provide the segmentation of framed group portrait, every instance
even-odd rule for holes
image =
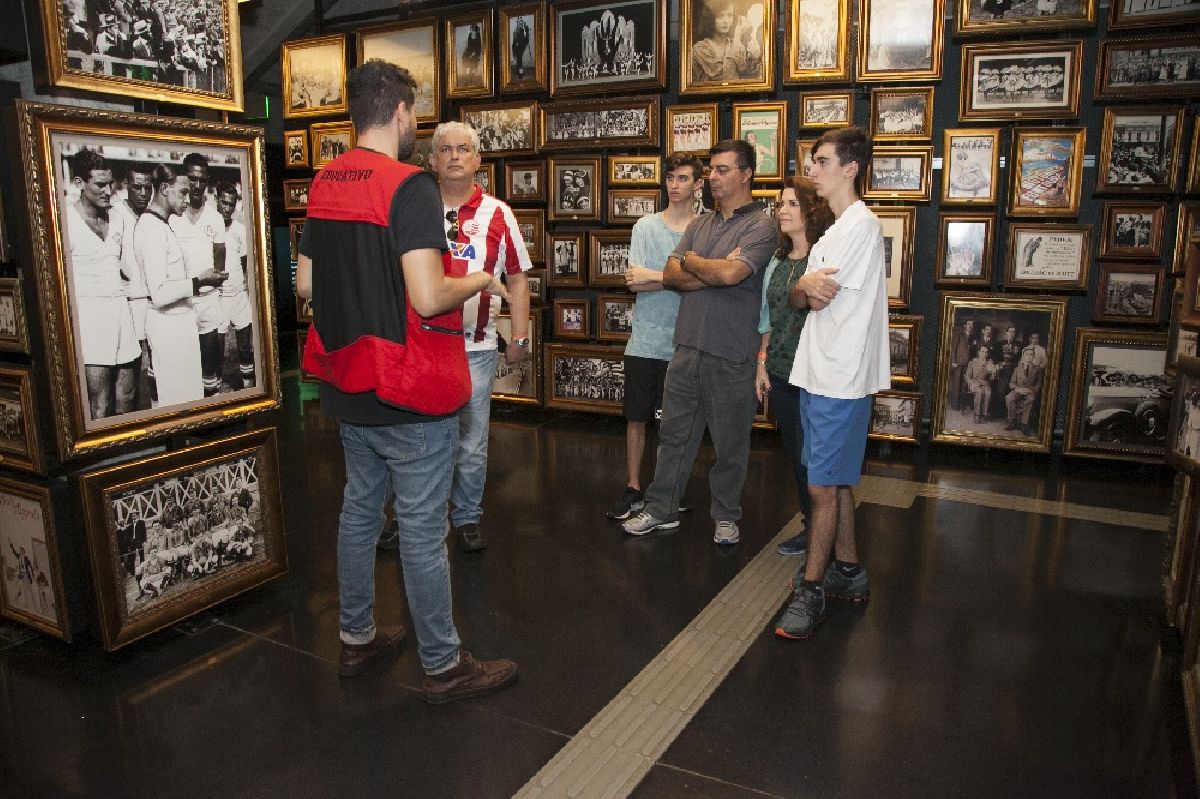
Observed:
[[[848,0],[794,0],[786,4],[786,67],[784,71],[784,84],[793,84],[813,82],[839,82],[850,79],[849,35],[850,11]]]
[[[774,21],[775,3],[767,0],[680,0],[680,95],[719,94],[746,92],[767,92],[774,88],[775,25]]]
[[[36,270],[55,439],[61,460],[277,407],[280,399],[266,211],[263,131],[259,128],[18,101],[17,118],[33,247],[31,268]],[[148,178],[156,191],[141,215],[129,203],[129,187]],[[189,275],[224,272],[223,290],[196,291]],[[219,230],[225,235],[224,259],[218,263],[214,246],[180,245]],[[237,305],[232,324],[220,328],[221,311]],[[123,265],[136,264],[128,289],[120,276]],[[202,339],[218,353],[213,359],[201,358]]]
[[[1167,464],[1194,477],[1200,475],[1200,357],[1179,357],[1176,370],[1176,380],[1172,402],[1165,459]]]
[[[586,234],[582,232],[552,232],[547,235],[545,252],[546,258],[548,284],[555,287],[583,287],[587,281]]]
[[[1200,91],[1200,71],[1195,66],[1200,60],[1200,35],[1169,37],[1142,37],[1127,39],[1105,39],[1100,41],[1096,77],[1095,96],[1097,100],[1129,99],[1140,100],[1167,98],[1194,98]]]
[[[312,178],[283,180],[283,199],[285,212],[307,212],[308,200],[311,189]]]
[[[990,206],[997,204],[1001,132],[999,128],[959,128],[943,130],[943,153],[941,203],[945,205],[969,205]]]
[[[544,348],[544,398],[546,407],[568,410],[579,410],[619,415],[622,411],[624,383],[623,347],[574,344],[546,344]]]
[[[310,167],[309,132],[303,129],[284,131],[285,167],[291,169],[306,168]]]
[[[510,102],[504,103],[461,107],[459,120],[472,128],[480,137],[480,155],[532,155],[536,153],[538,112],[536,102]]]
[[[524,359],[510,364],[502,354],[497,360],[497,369],[492,389],[492,399],[518,404],[541,404],[542,382],[541,378],[542,314],[538,311],[530,311],[527,326],[529,342]],[[496,318],[497,337],[507,342],[513,340],[511,312],[503,310]]]
[[[660,97],[648,97],[606,100],[562,101],[540,106],[540,130],[539,150],[592,149],[598,147],[656,147],[659,143],[658,119],[660,106]]]
[[[583,158],[552,158],[548,161],[549,205],[548,219],[552,221],[600,221],[600,204],[599,195],[602,176],[599,157]]]
[[[283,115],[285,119],[346,113],[348,107],[346,96],[346,36],[342,33],[283,42],[281,48]]]
[[[1131,264],[1100,262],[1098,266],[1099,277],[1092,320],[1102,323],[1155,326],[1160,323],[1165,277],[1162,267]]]
[[[366,27],[356,32],[357,64],[361,65],[370,60],[377,59],[406,68],[417,84],[414,96],[414,110],[418,124],[436,123],[440,120],[441,102],[441,57],[437,19],[426,19]]]
[[[334,159],[344,154],[354,147],[356,138],[352,123],[348,121],[315,123],[310,126],[311,142],[312,167],[317,170],[321,169]]]
[[[287,570],[275,428],[266,428],[85,473],[79,478],[101,637],[106,649],[112,651],[282,574]]]
[[[237,0],[195,0],[187,5],[186,15],[179,11],[166,18],[156,5],[143,4],[133,7],[41,0],[33,6],[40,9],[44,64],[50,85],[141,99],[228,111],[243,111],[242,51]],[[34,29],[38,24],[36,12],[29,17]],[[19,18],[20,3],[13,3],[12,8]],[[167,18],[174,24],[166,29]]]
[[[1011,187],[1008,204],[1008,214],[1013,216],[1073,217],[1079,213],[1082,189],[1082,175],[1086,129],[1081,128],[1019,128],[1014,131]]]
[[[1063,454],[1161,463],[1166,451],[1173,385],[1166,372],[1167,335],[1155,332],[1128,332],[1091,328],[1077,328],[1075,332],[1074,362],[1063,443]]]
[[[1005,276],[1005,286],[1045,290],[1056,289],[1082,291],[1087,290],[1092,251],[1092,225],[1043,224],[1015,221],[1009,224]]]
[[[446,58],[448,62],[446,97],[450,99],[489,97],[493,94],[493,64],[494,42],[492,29],[493,17],[491,9],[482,9],[444,19]]]
[[[869,134],[874,141],[895,141],[928,140],[932,138],[932,123],[934,86],[927,87],[877,88],[871,90],[871,100]]]
[[[588,284],[595,287],[612,287],[625,288],[625,274],[628,268],[631,237],[631,230],[623,230],[592,230],[588,232],[589,253],[588,257],[589,275]]]
[[[1096,192],[1121,193],[1161,193],[1174,191],[1176,185],[1184,116],[1183,108],[1135,107],[1111,108],[1104,108],[1104,129],[1101,140],[1101,150],[1097,163]]]
[[[1183,26],[1200,24],[1200,6],[1193,0],[1112,0],[1109,5],[1108,30],[1132,29],[1138,30],[1150,27],[1163,26]]]
[[[873,395],[871,418],[868,434],[869,439],[885,441],[895,441],[914,444],[920,443],[921,412],[923,396],[920,392],[912,391],[884,390]]]
[[[1063,298],[1031,297],[1027,298],[990,294],[946,294],[942,298],[938,362],[931,424],[932,440],[938,442],[1049,453],[1052,443],[1059,371],[1062,358],[1067,300]]]
[[[546,162],[540,160],[536,161],[505,161],[505,193],[510,203],[545,202],[547,197],[546,186]]]
[[[1161,257],[1164,221],[1166,203],[1105,202],[1102,217],[1103,222],[1100,254],[1101,258],[1144,260],[1157,260]]]
[[[935,276],[935,284],[945,286],[990,288],[992,283],[993,246],[996,217],[991,213],[962,213],[944,212],[939,215],[939,238]]]
[[[598,325],[597,338],[602,341],[628,341],[632,333],[634,308],[636,297],[631,294],[601,294],[597,300],[597,315]]]
[[[747,141],[754,150],[756,157],[755,179],[768,181],[783,180],[786,172],[788,131],[787,124],[787,101],[757,103],[734,103],[733,108],[733,138]]]
[[[53,497],[49,488],[0,476],[0,617],[4,617],[68,642],[72,640],[72,626],[68,617],[67,595],[59,547]]]
[[[574,94],[593,94],[605,92],[664,89],[666,68],[667,16],[667,0],[577,0],[573,2],[551,3],[551,94],[555,96]]]
[[[27,367],[12,365],[0,365],[0,467],[38,474],[43,473],[43,456],[40,442],[38,414],[32,371]]]
[[[854,91],[829,91],[827,92],[804,92],[800,94],[800,127],[809,128],[827,129],[847,126],[854,123]]]
[[[553,303],[553,334],[555,338],[588,340],[591,336],[590,315],[591,301],[585,298],[554,298]]]
[[[878,145],[873,147],[864,191],[862,197],[869,200],[890,199],[925,201],[931,198],[932,146],[922,146]]]
[[[857,81],[864,82],[919,80],[939,80],[942,74],[944,0],[859,0],[859,39]]]
[[[1079,116],[1081,62],[1084,43],[1079,39],[1040,42],[1009,42],[990,44],[966,44],[962,46],[962,71],[960,97],[960,120],[1016,121],[1028,119],[1073,118]]]
[[[501,43],[500,59],[501,69],[500,90],[505,94],[548,90],[546,46],[546,9],[543,3],[530,3],[525,5],[500,7],[499,12],[499,28]]]
[[[21,353],[30,353],[30,344],[20,280],[16,278],[0,278],[0,352]]]
[[[1094,28],[1096,20],[1096,0],[1043,0],[1037,3],[1017,2],[1010,0],[963,0],[957,5],[956,22],[956,33],[961,36],[989,35],[996,33],[1022,34],[1027,33]],[[1114,0],[1114,5],[1122,1]]]
[[[663,184],[662,170],[663,160],[657,156],[612,155],[609,158],[608,182],[610,186],[652,187],[656,188]]]
[[[908,307],[911,294],[916,222],[916,208],[911,206],[875,206],[870,208],[881,224],[884,249],[885,282],[888,294],[889,309],[904,309]]]
[[[890,315],[888,320],[889,328],[889,350],[891,379],[893,384],[916,384],[919,372],[921,339],[924,317],[917,315]]]
[[[643,217],[654,214],[660,210],[661,200],[661,192],[657,189],[610,189],[607,193],[608,204],[607,213],[607,221],[611,224],[633,224]]]
[[[668,157],[676,152],[699,153],[707,154],[719,139],[719,124],[718,107],[716,103],[705,104],[673,105],[666,108],[666,153]]]
[[[531,261],[538,263],[543,262],[543,245],[545,234],[545,210],[541,208],[518,208],[512,210],[515,219],[522,236],[523,242]]]

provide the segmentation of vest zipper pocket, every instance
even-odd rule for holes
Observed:
[[[432,325],[426,322],[422,322],[420,325],[421,329],[428,331],[454,335],[460,336],[463,334],[463,330],[456,330],[445,327]]]

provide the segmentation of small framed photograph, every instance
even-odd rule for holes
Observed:
[[[932,441],[1048,453],[1052,445],[1058,378],[1064,345],[1064,330],[1068,302],[1067,298],[1022,297],[994,294],[946,294],[942,298],[938,364],[931,422]]]
[[[1116,259],[1157,260],[1161,257],[1164,220],[1166,203],[1141,203],[1105,202],[1103,213],[1103,236],[1101,242],[1100,257]]]
[[[403,163],[411,164],[427,171],[431,170],[432,141],[433,129],[416,130],[414,138],[412,151],[407,159],[402,159]]]
[[[1176,185],[1184,112],[1182,108],[1123,107],[1119,109],[1104,108],[1104,130],[1101,140],[1101,152],[1097,162],[1097,192],[1146,193],[1173,192]]]
[[[719,0],[680,0],[680,95],[704,94],[708,95],[747,92],[770,92],[774,87],[774,68],[775,40],[774,3],[723,2]]]
[[[592,230],[588,232],[589,252],[589,285],[595,287],[614,287],[623,288],[625,284],[625,273],[628,267],[631,230]]]
[[[311,177],[304,179],[283,180],[284,210],[291,212],[306,212],[312,181]]]
[[[1063,444],[1063,454],[1160,463],[1165,455],[1174,383],[1166,374],[1167,335],[1154,332],[1124,332],[1091,328],[1078,328],[1075,332],[1074,364]]]
[[[857,81],[874,82],[916,80],[940,80],[942,74],[943,29],[943,0],[860,0],[859,41]]]
[[[519,404],[541,404],[542,398],[541,360],[542,332],[542,315],[540,311],[531,311],[529,315],[528,328],[529,345],[524,359],[514,364],[508,364],[502,354],[497,360],[497,369],[492,390],[492,399]],[[497,337],[509,343],[513,339],[511,313],[503,310],[496,318]]]
[[[1200,124],[1194,125],[1189,162],[1185,177],[1184,193],[1195,194],[1200,193]]]
[[[1008,213],[1012,216],[1042,216],[1071,217],[1079,215],[1086,130],[1082,128],[1028,128],[1014,130],[1012,176],[1012,186],[1009,198]]]
[[[967,44],[962,46],[962,81],[960,93],[960,120],[1018,121],[1030,119],[1073,118],[1079,116],[1081,62],[1083,51],[1082,39],[1039,42],[1010,42],[991,44]]]
[[[546,301],[546,287],[547,281],[545,268],[534,268],[526,271],[526,278],[531,304],[537,306],[544,305]]]
[[[357,64],[361,65],[370,60],[377,59],[406,68],[417,83],[414,101],[414,110],[418,124],[431,124],[440,121],[441,89],[440,72],[441,56],[437,19],[424,19],[366,27],[357,31]]]
[[[1141,100],[1169,98],[1190,99],[1200,95],[1200,71],[1194,67],[1200,60],[1200,35],[1171,37],[1142,37],[1127,39],[1104,39],[1100,41],[1097,61],[1095,99],[1100,101],[1116,99]]]
[[[514,203],[537,202],[545,202],[547,197],[546,186],[546,161],[505,161],[505,189],[509,202]]]
[[[80,481],[102,641],[109,652],[287,572],[275,429],[267,428],[82,474]]]
[[[956,16],[956,34],[962,36],[975,36],[1002,33],[1022,34],[1036,32],[1094,28],[1096,20],[1096,0],[1042,0],[1036,4],[1014,3],[1009,0],[963,0],[958,4]],[[1113,0],[1117,4],[1123,0]]]
[[[1165,459],[1167,464],[1194,477],[1200,476],[1200,358],[1181,357],[1177,365],[1176,376]]]
[[[43,473],[43,454],[39,438],[39,430],[32,372],[28,368],[0,364],[0,466],[7,468],[39,474]]]
[[[795,144],[795,161],[797,174],[802,175],[808,175],[808,170],[812,163],[812,153],[818,139],[814,138],[796,139]]]
[[[661,186],[663,182],[661,171],[663,160],[657,156],[612,155],[609,160],[608,182],[610,186],[624,186],[657,187]]]
[[[1173,376],[1176,371],[1179,357],[1198,357],[1197,346],[1200,335],[1194,330],[1184,329],[1180,325],[1183,298],[1182,281],[1177,279],[1171,302],[1171,314],[1168,335],[1166,374]]]
[[[581,158],[550,159],[548,163],[549,197],[549,211],[548,218],[552,221],[600,221],[599,191],[601,172],[599,157]]]
[[[543,349],[544,353],[545,407],[550,408],[588,411],[618,415],[622,413],[624,381],[623,347],[568,344],[546,344]]]
[[[553,302],[553,309],[554,319],[553,334],[556,338],[575,339],[581,339],[585,340],[591,338],[590,327],[590,315],[591,301],[586,299],[566,299],[556,298]]]
[[[529,3],[524,5],[501,7],[499,11],[499,30],[501,34],[501,51],[500,55],[501,71],[500,92],[513,93],[543,91],[548,90],[546,44],[546,11],[544,3]]]
[[[546,243],[547,269],[546,275],[548,284],[553,287],[582,287],[587,283],[585,234],[581,232],[555,232],[547,235]]]
[[[568,3],[556,2],[551,4],[551,95],[614,93],[661,89],[665,88],[667,27],[667,4],[665,0],[580,0]]]
[[[994,214],[980,213],[943,213],[939,215],[939,239],[935,281],[937,285],[962,287],[975,286],[985,290],[992,286],[993,239],[996,222]]]
[[[656,213],[660,210],[661,192],[656,189],[611,189],[607,194],[609,203],[607,221],[611,224],[633,224],[643,217]]]
[[[598,298],[597,303],[598,333],[597,338],[602,341],[627,341],[632,333],[635,296],[630,294],[601,294]]]
[[[807,128],[829,129],[851,125],[854,119],[854,93],[850,91],[836,91],[832,92],[804,92],[800,94],[800,127]]]
[[[0,278],[0,352],[23,353],[30,353],[30,344],[20,281],[16,278]]]
[[[870,137],[877,141],[931,140],[932,136],[932,118],[934,94],[934,87],[876,88],[871,90]]]
[[[661,102],[659,96],[624,99],[569,101],[548,104],[538,107],[541,117],[539,150],[573,150],[601,147],[625,148],[644,147],[657,147],[659,143],[658,115]]]
[[[313,308],[311,298],[301,298],[298,294],[294,294],[295,298],[296,316],[297,323],[303,325],[311,325],[313,321]]]
[[[285,131],[284,135],[285,155],[285,167],[290,169],[299,168],[306,168],[310,167],[309,144],[309,136],[307,131],[303,129]]]
[[[0,617],[7,618],[68,642],[72,640],[72,627],[68,617],[67,596],[59,549],[53,500],[50,489],[40,484],[31,484],[0,476]]]
[[[1187,246],[1189,241],[1193,239],[1200,239],[1200,202],[1184,202],[1177,203],[1178,209],[1173,259],[1171,269],[1172,274],[1183,274],[1186,269]]]
[[[471,127],[480,137],[480,155],[536,155],[538,110],[535,102],[511,102],[476,106],[465,106],[460,109],[460,120]]]
[[[346,95],[346,64],[347,54],[345,33],[327,35],[283,42],[281,46],[282,94],[285,99],[283,114],[285,119],[346,113],[348,109]]]
[[[1099,262],[1099,279],[1093,315],[1094,321],[1102,323],[1158,325],[1161,319],[1162,294],[1165,274],[1158,266],[1142,266]]]
[[[964,129],[944,129],[941,204],[946,205],[984,205],[991,206],[997,204],[1000,148],[1000,128]]]
[[[445,20],[445,45],[449,63],[446,93],[447,99],[458,99],[488,97],[493,95],[493,75],[492,71],[493,55],[492,10],[486,9],[454,16]]]
[[[794,0],[786,5],[786,52],[787,64],[784,74],[784,85],[814,82],[842,82],[850,80],[849,32],[850,22],[850,9],[848,0]]]
[[[512,210],[522,237],[526,249],[531,261],[539,263],[544,260],[543,243],[545,236],[545,210],[541,208],[529,209],[519,208]]]
[[[482,188],[484,192],[496,196],[500,196],[500,187],[497,183],[496,172],[496,165],[493,161],[481,164],[474,174],[474,182]]]
[[[1091,261],[1091,225],[1055,225],[1013,222],[1008,226],[1008,244],[1004,285],[1042,290],[1057,289],[1086,291],[1088,282],[1088,268]]]
[[[891,379],[893,383],[915,384],[918,379],[921,337],[924,317],[917,315],[890,315],[889,320],[889,343]]]
[[[763,204],[765,212],[775,220],[775,202],[778,201],[781,190],[778,186],[769,188],[756,188],[751,190],[752,199]]]
[[[298,260],[300,242],[307,219],[306,217],[303,218],[288,218],[289,232],[289,256],[291,264],[296,264]]]
[[[355,145],[355,137],[352,124],[347,120],[337,122],[314,123],[310,128],[312,147],[313,168],[319,170],[339,156],[349,151]]]
[[[788,140],[787,119],[787,101],[759,103],[734,103],[733,108],[733,138],[747,141],[754,148],[756,156],[755,180],[782,181],[786,174],[787,160],[786,144]]]
[[[666,128],[667,134],[666,153],[668,157],[676,152],[689,152],[707,155],[719,139],[719,124],[718,107],[716,103],[704,104],[673,105],[666,108]]]
[[[879,145],[872,148],[871,161],[863,194],[864,199],[891,199],[927,201],[931,198],[932,146],[891,146]]]
[[[881,223],[884,246],[885,272],[885,281],[888,292],[889,307],[893,309],[907,309],[911,295],[914,243],[916,223],[916,208],[909,206],[871,206],[871,210]]]
[[[868,434],[868,439],[920,444],[921,409],[923,396],[920,392],[908,391],[884,390],[873,395],[871,422]]]

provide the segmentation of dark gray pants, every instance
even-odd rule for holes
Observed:
[[[678,511],[706,426],[713,441],[716,459],[709,475],[711,500],[710,511],[712,519],[736,521],[741,517],[740,498],[746,475],[751,432],[756,406],[754,390],[755,361],[736,363],[680,345],[676,350],[666,373],[655,475],[646,493],[646,511],[659,520],[675,520],[678,516]]]

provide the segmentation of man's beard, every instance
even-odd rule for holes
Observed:
[[[397,154],[398,161],[406,161],[412,156],[415,144],[415,130],[411,127],[406,127],[399,135]]]

